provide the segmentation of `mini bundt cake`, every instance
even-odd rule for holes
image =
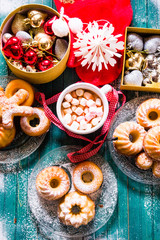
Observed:
[[[153,159],[158,160],[160,161],[160,126],[155,126],[157,127],[152,128],[149,130],[144,138],[144,149],[147,154]]]
[[[93,201],[86,195],[83,195],[75,191],[73,192],[71,192],[66,195],[63,202],[59,205],[58,214],[59,217],[62,222],[66,225],[70,225],[76,228],[80,227],[82,225],[86,225],[94,218],[95,214],[95,205]]]
[[[113,141],[114,145],[118,152],[127,156],[135,155],[142,151],[143,147],[143,140],[146,133],[143,127],[135,122],[131,121],[132,122],[124,122],[119,125],[118,125],[113,134],[113,138],[117,138],[118,139]]]
[[[139,154],[136,158],[135,163],[137,167],[141,169],[146,170],[150,169],[153,163],[153,160],[148,156],[147,155],[145,152],[143,152]]]
[[[55,200],[60,198],[65,195],[68,191],[70,187],[70,183],[69,178],[66,172],[61,168],[57,166],[51,166],[53,167],[48,167],[42,170],[38,175],[36,179],[36,188],[41,197],[45,198],[47,200]]]
[[[160,99],[153,98],[145,101],[139,106],[136,112],[136,119],[139,124],[145,128],[148,129],[159,125],[160,127]]]
[[[103,175],[101,170],[95,163],[87,161],[86,161],[77,165],[73,171],[73,183],[76,189],[83,193],[88,194],[92,193],[98,190],[100,187],[103,181]]]

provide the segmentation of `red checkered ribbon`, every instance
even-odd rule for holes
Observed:
[[[49,107],[47,106],[49,105],[56,102],[60,94],[61,93],[59,93],[52,97],[46,100],[45,97],[44,93],[39,92],[35,94],[35,98],[39,103],[43,105],[46,116],[50,119],[51,122],[59,128],[67,133],[70,137],[81,139],[86,141],[89,142],[87,145],[78,151],[70,153],[67,155],[71,162],[76,163],[76,162],[80,162],[89,158],[94,155],[99,151],[103,144],[107,136],[109,128],[110,123],[116,111],[117,105],[119,102],[119,95],[122,95],[122,106],[123,106],[126,100],[125,96],[121,91],[117,91],[113,88],[112,87],[112,91],[107,93],[106,97],[109,103],[109,111],[107,119],[104,124],[101,130],[101,132],[98,136],[97,135],[93,141],[81,135],[76,134],[71,132],[64,127],[59,120],[53,113]]]

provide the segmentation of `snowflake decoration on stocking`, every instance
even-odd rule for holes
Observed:
[[[104,64],[105,69],[108,69],[107,65],[109,64],[113,67],[116,63],[117,62],[115,58],[113,57],[118,57],[119,59],[122,55],[116,51],[125,49],[124,48],[124,42],[122,41],[118,41],[118,38],[122,36],[121,34],[115,35],[116,36],[113,35],[114,29],[113,25],[108,22],[107,22],[102,26],[97,23],[99,22],[93,21],[92,23],[90,22],[85,30],[82,31],[77,33],[77,38],[72,47],[76,49],[74,52],[75,56],[80,58],[82,67],[83,66],[88,65],[87,69],[88,68],[92,65],[92,70],[95,71],[97,67],[99,72],[100,71],[101,71]]]

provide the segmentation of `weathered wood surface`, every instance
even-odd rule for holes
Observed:
[[[106,225],[96,233],[84,238],[90,240],[94,239],[119,240],[125,240],[129,239],[134,240],[160,240],[160,223],[159,219],[160,213],[160,188],[141,184],[133,181],[124,175],[113,163],[108,150],[107,144],[105,144],[100,152],[111,165],[116,175],[118,183],[118,202],[114,214]],[[52,125],[51,129],[43,143],[37,151],[29,157],[15,165],[14,170],[6,172],[0,171],[0,240],[37,240],[46,239],[40,233],[32,221],[28,204],[27,187],[28,189],[28,179],[35,165],[41,157],[45,155],[49,151],[59,146],[75,144],[75,140],[70,138],[56,127]],[[132,26],[154,28],[160,28],[160,0],[131,0],[134,14],[132,24]],[[78,79],[74,71],[70,69],[66,69],[64,73],[56,80],[52,83],[45,84],[41,86],[41,91],[44,91],[48,97],[62,90],[71,83],[76,82]],[[7,0],[0,0],[0,22],[1,24],[6,15],[19,6],[23,4],[34,3],[42,4],[55,7],[52,0],[32,0],[34,1],[24,0],[15,1]],[[1,54],[0,55],[0,75],[11,75]],[[139,93],[126,91],[127,100],[131,99],[138,96],[143,95],[143,93]],[[78,144],[82,144],[80,141],[76,140]]]

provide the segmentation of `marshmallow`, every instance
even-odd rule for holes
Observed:
[[[71,114],[67,113],[64,117],[63,119],[64,119],[65,124],[69,125],[69,123],[70,125],[72,121]]]
[[[88,99],[86,100],[93,99],[93,95],[89,92],[86,91],[84,94],[84,98]]]
[[[103,111],[102,107],[97,107],[96,112],[97,117],[99,117],[103,116]]]
[[[101,107],[99,106],[103,105],[101,103],[101,99],[100,98],[96,98],[95,102],[97,106]]]
[[[79,123],[86,118],[84,116],[80,116],[78,117],[77,118],[77,122],[79,122]]]
[[[96,106],[95,100],[94,102],[92,99],[89,99],[86,104],[88,107]]]
[[[84,92],[84,90],[82,89],[77,89],[76,92],[77,96],[83,96]]]
[[[75,106],[71,106],[72,112],[76,112],[74,111],[78,108]]]
[[[76,131],[79,127],[79,123],[75,121],[73,121],[72,125],[71,123],[71,128],[75,129]]]
[[[67,113],[71,114],[72,112],[71,108],[67,108],[63,109],[64,114],[68,114]]]
[[[75,111],[75,112],[77,115],[81,115],[83,112],[82,108],[78,107],[77,108]]]
[[[75,98],[73,98],[71,102],[73,106],[74,105],[79,105],[79,100]]]
[[[81,98],[80,101],[80,105],[85,106],[86,106],[87,100],[85,98]]]
[[[89,107],[89,111],[91,114],[95,114],[96,116],[97,112],[97,107]]]
[[[101,117],[97,117],[97,118],[92,119],[91,123],[94,127],[95,126],[101,121]]]
[[[73,98],[77,98],[77,95],[75,91],[74,90],[71,94]]]
[[[79,126],[80,130],[86,130],[87,128],[87,122],[84,120],[83,119],[80,123],[80,128]]]
[[[62,104],[63,108],[69,108],[71,106],[69,102],[63,102]]]
[[[64,97],[67,102],[71,102],[73,98],[72,97],[70,93],[68,93],[68,95],[67,93],[65,97]]]
[[[95,114],[87,113],[85,116],[85,118],[88,122],[95,117]]]
[[[89,111],[89,108],[87,107],[84,108],[84,112],[86,115]]]

